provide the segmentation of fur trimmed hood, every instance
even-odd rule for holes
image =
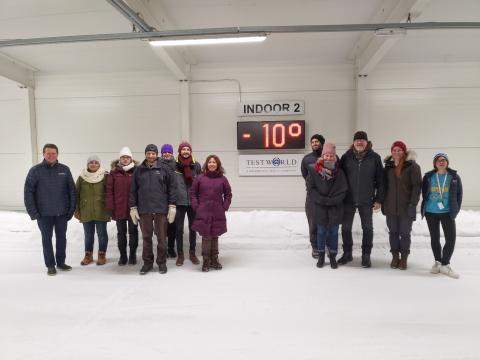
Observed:
[[[116,169],[118,164],[119,164],[119,159],[116,159],[112,160],[110,164],[111,168],[111,170],[112,170]],[[135,160],[133,160],[133,161],[136,167],[137,166],[139,165],[139,162]]]

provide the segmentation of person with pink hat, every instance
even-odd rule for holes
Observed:
[[[326,143],[323,147],[321,156],[308,176],[307,187],[308,194],[315,205],[314,220],[317,225],[317,248],[319,252],[317,267],[322,268],[325,262],[325,249],[328,250],[331,268],[335,270],[338,266],[336,260],[336,256],[338,249],[338,229],[343,219],[344,207],[343,202],[348,189],[347,179],[343,171],[338,165],[335,145],[331,143]]]

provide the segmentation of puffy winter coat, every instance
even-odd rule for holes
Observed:
[[[77,206],[76,211],[79,211],[80,215],[80,222],[83,223],[93,221],[110,221],[110,216],[106,213],[105,202],[105,192],[107,177],[106,173],[102,181],[95,183],[90,183],[81,177],[79,176],[76,183],[77,197]]]
[[[375,202],[382,203],[384,199],[384,191],[383,168],[381,159],[379,155],[371,149],[371,144],[369,141],[369,148],[362,159],[357,159],[352,148],[347,151],[341,158],[340,162],[340,166],[343,170],[348,180],[348,191],[345,199],[345,203],[357,205],[366,205],[371,206]]]
[[[76,205],[75,184],[69,168],[67,166],[57,162],[52,166],[45,161],[32,167],[28,173],[25,183],[24,190],[24,201],[27,212],[32,219],[36,219],[42,216],[59,216],[66,215],[70,219],[73,215]]]
[[[463,188],[460,176],[458,175],[456,170],[448,168],[447,170],[449,175],[453,176],[452,177],[449,187],[449,207],[450,209],[449,214],[451,219],[455,219],[459,212],[460,211],[463,197]],[[430,194],[431,184],[431,177],[437,171],[433,170],[424,175],[422,183],[422,196],[421,211],[422,217],[425,216],[425,211],[426,203],[428,199]]]
[[[313,151],[310,153],[305,155],[302,160],[301,165],[301,170],[302,176],[306,181],[308,176],[309,170],[309,166],[316,163],[316,162],[321,155],[321,151]]]
[[[106,210],[110,212],[114,220],[124,220],[129,219],[129,206],[128,202],[131,185],[136,166],[127,171],[123,170],[122,166],[118,165],[118,160],[116,160],[113,169],[109,174],[107,178],[106,193]]]
[[[226,177],[217,173],[211,172],[207,172],[207,174],[202,174],[195,178],[190,191],[191,206],[196,212],[195,219],[191,229],[196,231],[202,236],[211,236],[215,237],[221,235],[227,231],[225,212],[229,209],[232,197],[231,187]]]
[[[151,214],[155,213],[162,214],[167,214],[169,205],[176,205],[176,185],[175,176],[171,168],[158,158],[155,165],[150,168],[145,159],[142,163],[136,170],[133,177],[129,198],[129,207],[137,207],[139,214]]]
[[[420,166],[415,161],[415,154],[409,151],[403,168],[399,177],[395,176],[395,165],[391,156],[387,157],[385,161],[385,199],[382,208],[382,212],[386,215],[402,217],[408,217],[415,221],[416,215],[416,207],[419,201],[421,191],[422,181]]]
[[[175,173],[177,181],[177,205],[185,206],[189,206],[191,205],[189,193],[191,185],[190,186],[185,182],[185,178],[181,170],[181,164],[177,159],[176,164],[176,171]],[[194,180],[201,172],[201,167],[199,163],[193,159],[192,163],[190,165],[192,176]],[[193,185],[193,180],[192,183]]]
[[[347,180],[345,174],[339,167],[337,170],[336,176],[331,179],[326,179],[313,169],[309,173],[307,184],[308,195],[315,204],[314,219],[315,223],[326,226],[341,224],[343,220],[344,207],[343,203],[348,189]]]

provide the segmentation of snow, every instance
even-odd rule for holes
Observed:
[[[171,359],[402,359],[480,359],[480,352],[476,343],[480,337],[480,273],[478,265],[480,254],[480,212],[462,211],[457,220],[457,245],[451,265],[461,276],[459,280],[428,273],[433,261],[426,222],[419,219],[413,226],[412,250],[407,271],[389,269],[388,237],[384,217],[379,213],[374,214],[375,233],[372,269],[361,269],[358,248],[360,235],[358,218],[354,225],[355,259],[352,263],[337,270],[316,268],[309,249],[305,215],[300,212],[254,211],[228,213],[229,233],[220,238],[220,258],[225,269],[203,273],[187,260],[183,267],[176,267],[173,259],[168,261],[168,274],[162,275],[155,271],[145,276],[137,275],[141,265],[119,267],[114,222],[108,224],[110,239],[107,265],[81,267],[79,263],[83,255],[83,228],[76,220],[70,221],[67,237],[67,263],[74,267],[73,271],[48,278],[44,269],[39,230],[26,214],[19,212],[0,212],[0,359],[131,359],[142,358]]]

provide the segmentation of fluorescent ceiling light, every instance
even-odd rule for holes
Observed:
[[[404,28],[382,28],[375,30],[375,35],[378,36],[393,36],[391,37],[405,36],[407,32],[408,31]]]
[[[263,42],[266,38],[266,34],[261,36],[253,36],[231,37],[207,38],[185,39],[163,40],[151,40],[150,43],[153,46],[163,47],[166,46],[177,46],[200,45],[228,44],[238,43],[259,42]]]

